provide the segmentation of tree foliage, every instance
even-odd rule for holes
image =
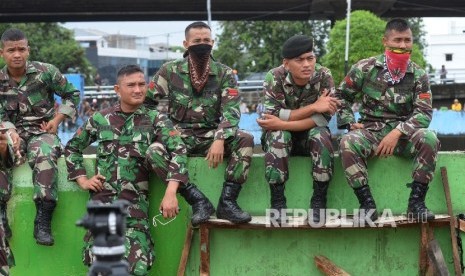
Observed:
[[[382,42],[386,22],[372,13],[367,11],[355,11],[351,13],[350,24],[349,54],[348,63],[349,67],[358,61],[365,58],[378,55],[384,52],[384,48]],[[345,19],[336,22],[329,35],[329,41],[327,45],[327,54],[320,60],[322,64],[331,70],[336,86],[343,79],[345,70],[345,50],[346,28],[347,20]],[[411,59],[422,67],[424,67],[426,63],[419,46],[415,42],[413,49]]]
[[[274,67],[279,66],[282,62],[281,51],[283,43],[291,36],[299,34],[308,35],[314,37],[315,49],[316,55],[323,55],[325,52],[325,44],[330,26],[330,21],[222,21],[220,24],[222,31],[218,37],[216,42],[218,47],[213,56],[219,61],[238,70],[242,78],[246,72],[254,72],[267,71]]]
[[[428,45],[425,38],[426,36],[426,32],[424,28],[423,18],[420,18],[416,17],[414,18],[408,18],[407,20],[409,23],[410,27],[412,31],[413,37],[414,42],[418,45],[419,49],[424,53],[424,52]]]
[[[0,34],[9,28],[17,28],[23,31],[28,39],[30,50],[30,55],[29,59],[49,63],[57,66],[62,73],[75,72],[79,72],[85,75],[87,79],[94,74],[95,70],[85,56],[85,51],[75,40],[72,31],[58,25],[58,23],[4,23],[0,25]],[[2,59],[0,66],[5,66]]]

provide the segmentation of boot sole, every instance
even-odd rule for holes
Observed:
[[[34,235],[34,239],[35,239],[37,244],[47,246],[52,246],[54,245],[54,241],[50,242],[44,242],[37,240],[37,239]]]
[[[50,243],[46,243],[40,242],[36,240],[36,243],[40,245],[49,246],[53,246],[54,244],[54,242]]]
[[[54,245],[54,241],[50,242],[45,242],[39,241],[35,235],[33,234],[34,239],[35,239],[37,244],[47,246],[52,246]]]
[[[209,217],[215,213],[215,209],[213,207],[209,214],[209,216],[204,219],[201,220],[197,223],[192,222],[192,219],[191,222],[192,226],[196,227],[197,226],[208,221],[211,218]]]
[[[249,222],[253,219],[251,217],[245,220],[232,220],[226,217],[218,216],[218,215],[217,213],[217,218],[220,219],[227,220],[231,222],[231,223],[238,224],[244,224]]]

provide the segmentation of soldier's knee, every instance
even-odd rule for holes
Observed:
[[[287,181],[288,177],[286,172],[273,167],[269,167],[265,169],[265,177],[266,181],[270,184],[279,184],[284,183]]]
[[[341,141],[340,139],[339,150],[341,155],[344,154],[350,154],[354,152],[355,153],[360,154],[362,149],[363,149],[365,144],[362,138],[361,140],[360,137],[351,133],[347,134],[342,136]]]
[[[240,144],[244,147],[253,147],[254,145],[254,139],[253,135],[250,134],[246,132],[242,131],[240,131],[238,136],[241,141],[240,140]]]
[[[350,150],[352,145],[352,139],[350,139],[349,135],[343,135],[340,140],[339,145],[340,152],[344,152]]]
[[[425,144],[432,148],[434,151],[438,151],[440,147],[440,142],[435,132],[431,130],[427,129],[426,129],[422,131],[423,140]]]
[[[287,131],[279,130],[275,130],[277,131],[270,131],[269,134],[269,139],[273,141],[279,141],[285,143],[290,143],[292,139],[292,135],[291,132]]]

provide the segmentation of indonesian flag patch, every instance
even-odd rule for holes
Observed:
[[[155,84],[154,81],[150,81],[149,85],[149,89],[152,90],[155,88]]]
[[[239,94],[238,90],[237,89],[229,88],[228,89],[228,95],[233,96],[238,96]]]
[[[170,137],[177,136],[181,133],[180,132],[176,130],[171,130],[169,133],[169,135]]]
[[[419,99],[430,99],[431,97],[432,96],[428,93],[420,93],[419,95]]]

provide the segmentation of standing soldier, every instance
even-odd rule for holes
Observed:
[[[146,156],[146,152],[152,143],[159,149],[162,144],[170,154],[168,178],[164,178],[168,184],[160,209],[165,217],[175,217],[178,213],[178,203],[176,197],[176,193],[179,183],[187,183],[188,178],[186,168],[187,157],[185,147],[166,115],[162,115],[155,110],[147,110],[143,104],[147,90],[145,78],[142,70],[137,65],[129,65],[120,69],[117,75],[117,84],[113,87],[120,99],[117,105],[95,113],[80,127],[74,136],[67,144],[65,150],[66,162],[70,180],[75,180],[83,190],[89,190],[91,199],[105,203],[111,203],[120,199],[129,201],[128,216],[126,223],[125,244],[125,259],[128,261],[131,275],[146,275],[154,261],[153,243],[149,231],[148,208],[148,184],[151,165],[148,161],[158,160],[162,158],[156,155]],[[98,143],[95,175],[88,179],[83,162],[83,150],[94,142]],[[91,250],[93,239],[89,231],[85,237],[84,263],[89,265],[95,260]]]
[[[165,63],[153,78],[148,91],[147,104],[152,107],[159,99],[167,97],[169,101],[169,115],[187,147],[188,154],[206,154],[206,159],[210,167],[216,168],[223,160],[224,153],[231,155],[226,171],[223,189],[216,212],[218,218],[228,220],[234,223],[245,223],[251,221],[251,216],[238,206],[237,201],[242,184],[246,181],[253,151],[253,136],[238,129],[240,114],[239,107],[240,99],[236,81],[231,68],[214,61],[211,57],[211,52],[213,45],[210,26],[202,22],[194,22],[186,27],[184,46],[187,50],[183,59]],[[214,213],[213,205],[193,183],[180,186],[179,192],[193,208],[192,224],[196,225],[205,221]]]
[[[287,208],[286,198],[284,194],[285,184],[289,176],[288,162],[291,154],[310,155],[312,159],[313,181],[313,193],[310,203],[311,212],[308,219],[319,224],[322,214],[324,222],[326,205],[326,196],[333,169],[333,150],[331,136],[328,126],[331,115],[337,111],[338,100],[330,95],[334,92],[334,84],[330,70],[316,63],[316,57],[313,51],[313,40],[309,37],[302,35],[297,35],[290,38],[284,43],[282,51],[283,64],[269,71],[265,78],[264,88],[265,106],[265,114],[256,121],[263,128],[262,145],[265,152],[265,177],[270,186],[271,194],[271,208],[279,211],[276,218],[279,224],[281,220],[280,211]]]
[[[59,71],[56,67],[50,64],[32,61],[27,61],[29,54],[28,41],[23,32],[17,29],[8,29],[2,34],[0,53],[6,64],[4,68],[0,70],[0,100],[3,107],[0,111],[0,119],[6,128],[13,132],[13,137],[19,134],[20,152],[21,159],[17,160],[18,165],[26,160],[32,169],[32,176],[34,188],[33,198],[37,209],[34,225],[34,236],[38,244],[45,245],[53,245],[54,241],[51,231],[51,225],[52,215],[57,203],[57,159],[61,156],[62,146],[57,131],[60,124],[66,117],[73,118],[77,113],[76,107],[79,102],[79,92]],[[11,177],[11,169],[6,170],[0,170],[0,205],[3,222],[7,237],[11,237],[11,232],[7,219],[7,202],[10,198],[12,186]],[[56,112],[54,108],[55,104],[54,93],[62,97],[62,103]]]
[[[413,44],[412,32],[407,22],[402,19],[393,19],[387,23],[382,41],[385,48],[384,54],[362,60],[353,66],[337,90],[337,94],[342,102],[342,106],[338,113],[338,127],[346,128],[349,132],[343,136],[340,142],[341,157],[342,163],[348,183],[354,190],[360,204],[360,213],[364,218],[373,221],[377,220],[376,205],[368,185],[368,174],[366,166],[366,161],[369,157],[399,155],[407,156],[414,160],[414,169],[412,174],[413,182],[407,185],[411,190],[407,211],[408,217],[423,221],[434,219],[434,214],[428,210],[425,204],[425,198],[428,186],[433,177],[440,143],[433,131],[427,129],[431,121],[432,115],[432,97],[426,72],[409,59]],[[357,98],[361,101],[360,112],[361,117],[359,124],[355,122],[351,106]]]

